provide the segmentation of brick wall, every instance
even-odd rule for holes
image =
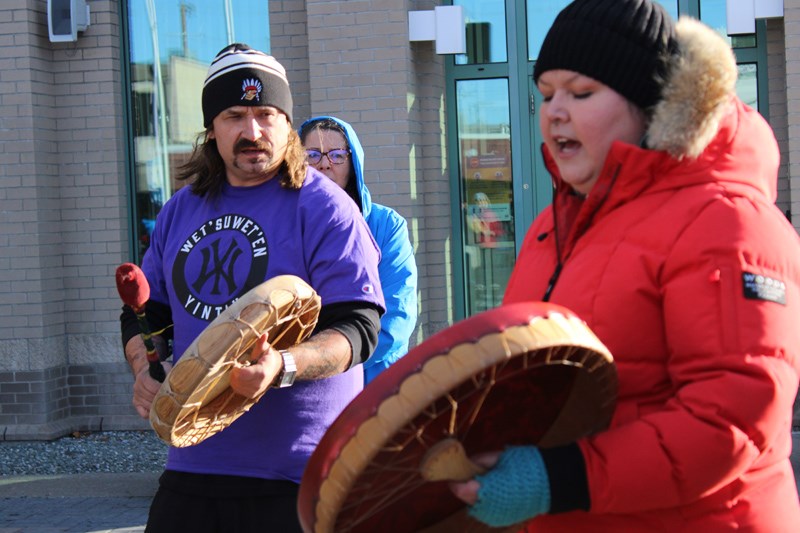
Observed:
[[[114,269],[127,255],[128,243],[121,98],[118,2],[92,0],[90,26],[75,43],[49,43],[45,1],[7,1],[0,5],[0,138],[3,148],[0,158],[0,335],[0,428],[1,438],[51,438],[82,425],[93,424],[105,415],[108,426],[131,424],[130,392],[106,387],[101,383],[118,379],[111,376],[92,378],[104,393],[75,396],[74,378],[96,368],[98,375],[119,373],[121,359],[117,320],[119,305],[113,278]],[[110,414],[105,407],[127,405]]]
[[[785,66],[786,70],[786,112],[788,127],[788,136],[786,158],[788,165],[788,171],[790,192],[789,196],[791,212],[796,214],[793,218],[793,226],[800,231],[800,0],[784,0],[784,21],[786,60]]]
[[[779,170],[777,206],[785,213],[791,213],[791,203],[788,173],[788,125],[786,99],[787,95],[784,81],[786,74],[785,38],[783,21],[779,19],[767,20],[767,50],[768,56],[769,102],[769,121],[778,142],[781,156],[781,162]]]
[[[132,409],[130,401],[133,381],[126,363],[113,363],[86,365],[60,365],[41,370],[0,372],[0,404],[2,408],[0,415],[0,440],[24,440],[53,439],[75,430],[123,430],[149,427]]]
[[[310,92],[306,3],[304,0],[269,1],[270,34],[271,54],[277,58],[286,69],[291,88],[294,106],[293,111],[294,125],[298,126],[310,116]]]

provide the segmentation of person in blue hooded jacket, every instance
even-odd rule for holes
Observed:
[[[381,327],[378,344],[374,353],[364,364],[365,384],[408,352],[409,339],[416,325],[417,313],[417,269],[412,246],[410,242],[406,220],[392,208],[373,202],[364,180],[364,151],[356,133],[350,124],[334,117],[321,116],[309,119],[301,125],[299,134],[306,151],[309,165],[326,175],[346,191],[356,203],[365,219],[372,234],[380,249],[379,276],[386,304],[386,312],[381,318]]]

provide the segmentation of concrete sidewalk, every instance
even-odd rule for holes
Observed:
[[[150,503],[156,491],[160,473],[114,473],[110,474],[86,474],[66,476],[30,476],[0,477],[0,533],[143,533],[146,522]],[[800,491],[800,433],[794,433],[792,460]]]
[[[144,530],[150,503],[157,488],[159,473],[115,474],[86,474],[66,476],[30,476],[0,477],[0,533],[138,533]]]

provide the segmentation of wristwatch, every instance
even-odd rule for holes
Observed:
[[[279,350],[283,361],[283,365],[272,386],[279,388],[284,388],[292,386],[295,380],[297,369],[294,357],[288,350]]]

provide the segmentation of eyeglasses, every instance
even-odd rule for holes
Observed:
[[[315,165],[319,163],[324,155],[326,156],[331,164],[340,165],[346,162],[349,156],[350,151],[347,149],[336,149],[325,152],[310,149],[306,150],[307,160],[310,164]]]

